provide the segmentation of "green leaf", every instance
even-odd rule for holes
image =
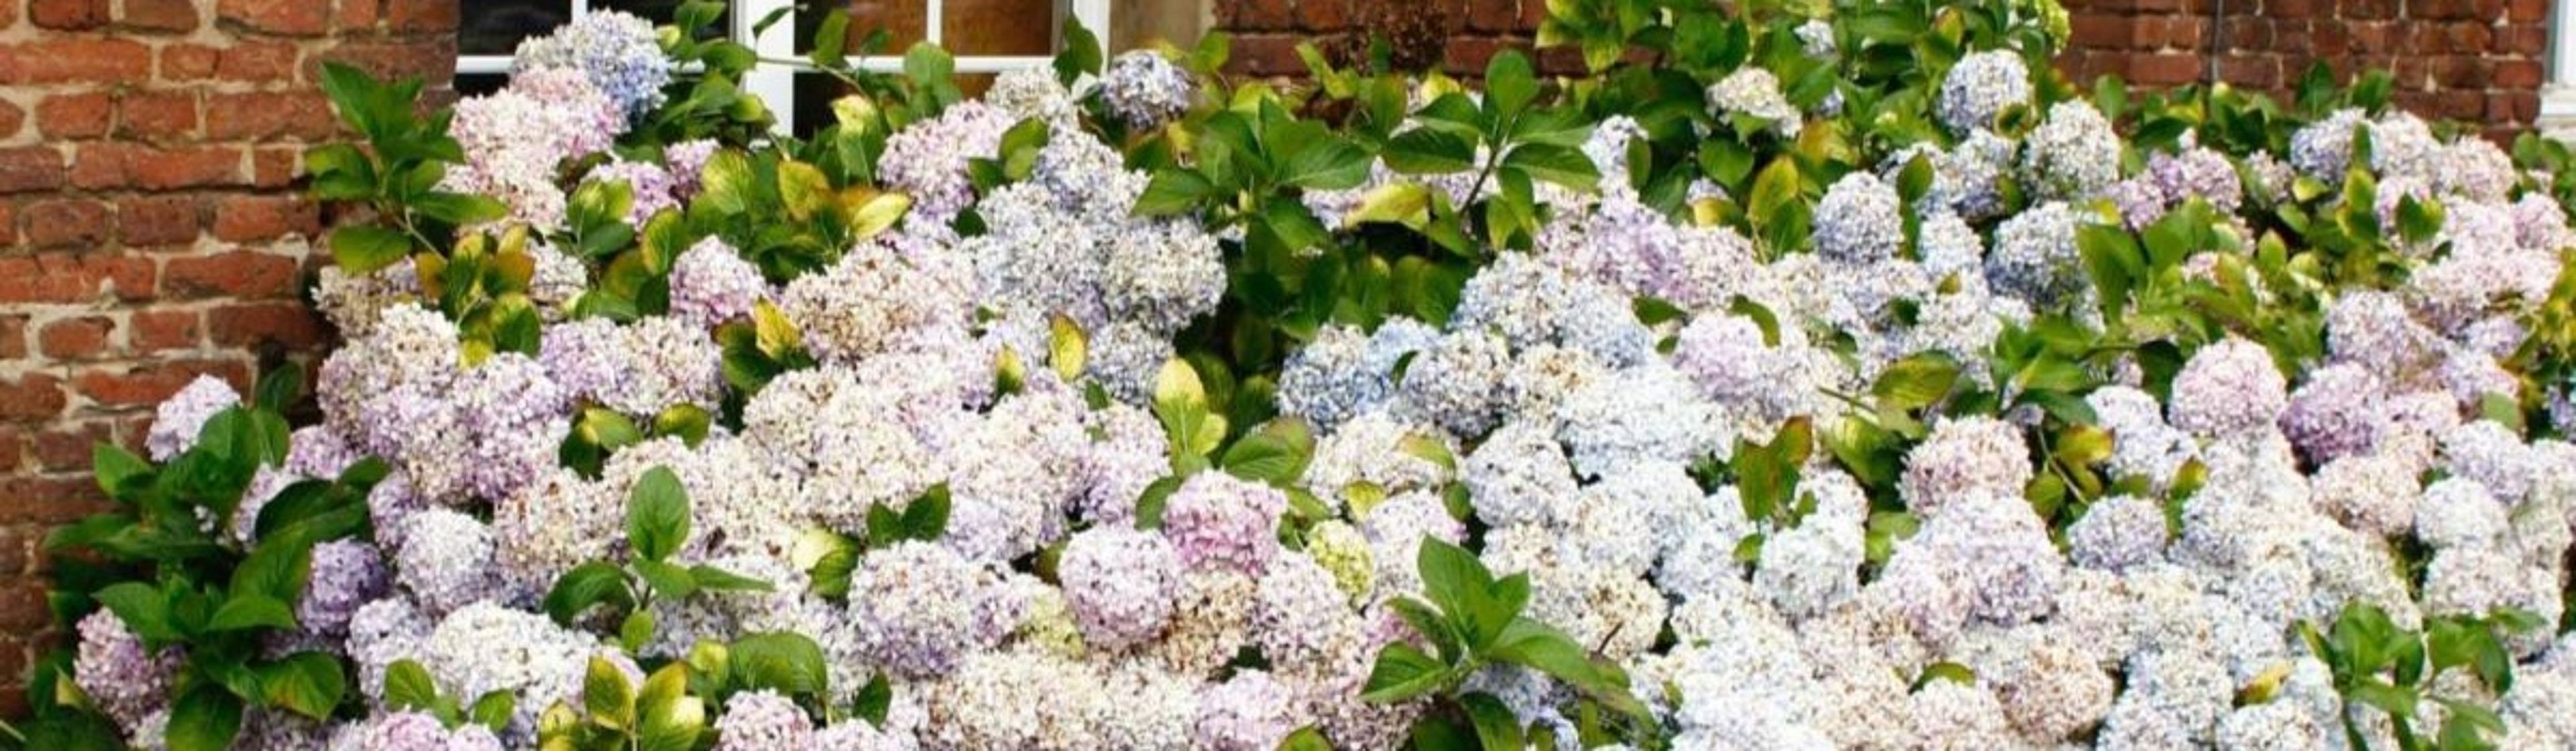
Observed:
[[[1397,135],[1388,142],[1381,155],[1390,169],[1402,174],[1446,174],[1462,172],[1476,167],[1474,145],[1465,138],[1452,133],[1428,128],[1417,128]]]
[[[641,716],[637,736],[637,751],[689,751],[695,747],[707,724],[703,700],[686,694],[688,669],[685,664],[674,663],[652,673],[635,703]]]
[[[1460,704],[1466,711],[1483,749],[1521,749],[1525,746],[1518,716],[1498,698],[1486,692],[1472,692],[1460,697]]]
[[[110,498],[125,499],[131,490],[126,487],[131,483],[146,482],[153,472],[151,464],[141,457],[111,442],[100,442],[93,447],[93,475],[98,485]]]
[[[327,653],[310,651],[297,653],[259,668],[260,680],[268,705],[282,707],[311,719],[328,719],[345,695],[347,683],[338,658]]]
[[[644,559],[630,562],[629,566],[656,596],[664,599],[675,600],[685,599],[698,592],[698,584],[688,568],[658,560]]]
[[[1103,69],[1105,59],[1100,40],[1092,31],[1083,26],[1077,16],[1066,14],[1060,37],[1062,48],[1051,63],[1060,83],[1070,87],[1085,73],[1099,74]]]
[[[1310,725],[1299,729],[1283,740],[1276,751],[1336,751],[1317,728]]]
[[[1310,190],[1338,190],[1356,187],[1367,180],[1372,161],[1369,154],[1316,123],[1298,121],[1272,130],[1272,138],[1284,148],[1278,182]]]
[[[689,536],[691,523],[688,499],[679,478],[667,467],[654,467],[637,480],[630,494],[627,517],[627,531],[630,543],[640,558],[651,561],[660,561],[677,551]]]
[[[1886,406],[1902,410],[1912,410],[1932,405],[1949,394],[1960,373],[1960,365],[1945,352],[1935,350],[1915,354],[1890,365],[1872,386],[1872,394],[1881,399]]]
[[[474,702],[468,711],[467,719],[497,733],[505,729],[515,714],[518,698],[515,693],[505,690],[495,690],[485,694]]]
[[[1913,683],[1913,688],[1918,689],[1933,680],[1945,680],[1962,685],[1973,686],[1977,680],[1975,673],[1967,666],[1954,662],[1945,662],[1932,663],[1924,668]]]
[[[411,240],[401,232],[390,228],[371,225],[346,225],[333,230],[330,242],[335,263],[351,275],[364,276],[403,260],[413,248]]]
[[[730,644],[730,665],[735,685],[747,689],[768,689],[790,695],[824,695],[828,687],[827,660],[819,646],[810,638],[792,633],[764,633],[745,637]]]
[[[1449,678],[1448,667],[1407,643],[1395,642],[1387,645],[1378,653],[1361,698],[1370,702],[1393,703],[1428,694],[1442,688]]]
[[[765,592],[774,591],[774,585],[768,581],[723,570],[709,565],[701,564],[689,567],[688,572],[700,590],[718,592]]]
[[[179,641],[185,638],[172,622],[168,596],[146,583],[129,581],[110,586],[95,593],[94,598],[124,623],[127,628],[151,646]]]
[[[901,517],[900,526],[905,539],[920,541],[936,541],[944,535],[951,510],[951,497],[945,482],[933,486],[907,505]]]
[[[1505,168],[1515,168],[1525,171],[1535,178],[1578,190],[1593,190],[1601,179],[1597,165],[1579,150],[1571,147],[1532,144],[1514,148],[1502,163]]]
[[[1164,216],[1181,214],[1194,210],[1199,203],[1216,195],[1216,186],[1196,172],[1174,167],[1157,171],[1135,203],[1134,213],[1140,216]]]
[[[870,680],[859,692],[853,702],[853,713],[880,729],[885,725],[892,701],[892,688],[884,673],[873,674]]]
[[[1265,483],[1284,488],[1294,484],[1302,475],[1312,456],[1314,441],[1311,431],[1303,421],[1295,418],[1281,418],[1264,424],[1229,447],[1220,463],[1227,472],[1241,478]]]
[[[633,722],[636,701],[633,689],[626,674],[614,663],[602,657],[594,656],[588,664],[584,679],[582,697],[583,708],[593,722],[611,729],[629,728]]]
[[[1515,50],[1505,50],[1488,60],[1485,80],[1488,111],[1507,115],[1515,115],[1526,110],[1537,96],[1538,88],[1533,67],[1526,56]]]
[[[848,41],[849,16],[844,8],[832,8],[821,21],[813,37],[813,48],[807,57],[817,67],[828,69],[842,68],[846,64],[845,52]]]
[[[659,624],[651,609],[639,609],[629,613],[619,622],[617,630],[618,642],[620,646],[630,652],[641,652],[651,641]]]
[[[228,751],[240,728],[242,709],[241,701],[222,687],[211,683],[198,683],[180,695],[171,708],[165,737],[170,751]]]
[[[209,631],[230,631],[266,628],[286,630],[297,628],[297,623],[293,608],[286,603],[261,594],[237,592],[216,610],[207,627]]]
[[[614,611],[621,612],[632,609],[634,602],[625,579],[625,572],[613,564],[593,560],[579,565],[558,578],[544,599],[544,609],[556,622],[568,625],[592,606],[604,603],[611,604]]]
[[[411,709],[433,713],[440,703],[439,691],[434,678],[423,665],[413,659],[401,659],[389,665],[384,676],[383,699],[388,709]]]

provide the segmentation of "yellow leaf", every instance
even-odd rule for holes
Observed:
[[[1087,337],[1076,322],[1060,313],[1052,316],[1050,320],[1051,337],[1050,362],[1058,376],[1064,381],[1071,382],[1078,378],[1084,370],[1087,358]]]

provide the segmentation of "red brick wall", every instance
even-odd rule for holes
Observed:
[[[2074,40],[2060,62],[2077,75],[2117,74],[2137,84],[2166,85],[2204,80],[2209,74],[2209,52],[2219,50],[2216,75],[2239,87],[2279,93],[2293,86],[2313,63],[2323,59],[2344,75],[2361,68],[2385,68],[2395,73],[2397,103],[2419,113],[2486,125],[2497,136],[2534,121],[2547,68],[2549,0],[2224,0],[2223,12],[2212,21],[2219,0],[2069,0]]]
[[[1216,27],[1234,35],[1233,68],[1254,75],[1291,76],[1304,74],[1307,69],[1294,51],[1298,43],[1312,39],[1322,42],[1351,38],[1388,25],[1388,14],[1402,10],[1426,14],[1445,31],[1437,43],[1450,72],[1465,74],[1481,71],[1489,57],[1504,48],[1530,49],[1536,27],[1546,14],[1546,0],[1212,0]],[[1579,68],[1563,49],[1544,56],[1551,67],[1568,70]]]
[[[2205,80],[2211,48],[2219,48],[2218,76],[2235,85],[2279,94],[2291,87],[2315,60],[2326,60],[2345,74],[2362,67],[2389,68],[2397,77],[2397,102],[2415,111],[2488,126],[2498,134],[2532,123],[2538,113],[2538,88],[2546,77],[2549,0],[2225,0],[2224,12],[2213,29],[2212,12],[2219,0],[2064,0],[2070,12],[2074,39],[2060,59],[2061,68],[2084,79],[2114,73],[2137,85],[2166,86]],[[1246,73],[1295,76],[1305,70],[1292,51],[1298,40],[1351,34],[1391,7],[1424,6],[1443,14],[1450,34],[1445,44],[1452,70],[1472,71],[1502,45],[1526,46],[1545,10],[1544,0],[1214,0],[1216,25],[1237,34],[1235,66]]]
[[[329,331],[297,300],[326,217],[298,195],[301,154],[312,143],[334,137],[337,122],[316,85],[319,63],[332,59],[445,82],[453,69],[457,0],[0,0],[0,713],[19,715],[24,700],[14,688],[47,627],[38,545],[48,527],[99,508],[99,494],[87,474],[91,443],[105,439],[138,445],[156,403],[200,373],[217,373],[245,389],[261,352],[307,356],[325,346]]]

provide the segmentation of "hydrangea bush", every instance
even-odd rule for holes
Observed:
[[[2081,90],[2046,66],[2067,21],[2050,0],[1744,5],[1573,0],[1553,4],[1539,43],[1578,51],[1585,72],[1542,82],[1523,55],[1499,54],[1475,84],[1305,51],[1312,76],[1293,85],[1224,78],[1226,40],[1108,55],[1078,26],[1052,69],[1010,71],[970,99],[935,46],[905,51],[901,73],[870,72],[835,12],[806,62],[854,87],[812,137],[774,136],[767,106],[737,88],[752,52],[696,33],[722,6],[691,2],[666,29],[605,11],[522,47],[508,87],[420,117],[417,87],[328,67],[325,86],[361,143],[309,155],[316,197],[369,206],[371,221],[339,229],[311,297],[346,339],[313,376],[314,420],[284,417],[309,391],[292,369],[244,394],[208,379],[163,404],[141,455],[102,445],[95,474],[117,506],[56,533],[54,609],[74,643],[36,666],[32,717],[0,742],[26,749],[906,749],[2565,748],[2576,744],[2576,636],[2567,636],[2576,457],[2576,275],[2565,274],[2576,154],[2529,136],[2510,149],[2387,106],[2388,76],[2311,74],[2293,103],[2212,87],[2133,95],[2114,79]]]

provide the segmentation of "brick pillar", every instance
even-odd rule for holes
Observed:
[[[330,339],[326,326],[298,301],[327,217],[299,195],[302,152],[335,137],[340,127],[317,85],[320,62],[333,59],[446,84],[453,71],[457,0],[0,0],[0,714],[23,715],[22,680],[31,655],[50,639],[38,545],[49,527],[103,507],[87,471],[93,441],[139,445],[155,404],[201,373],[218,374],[246,390],[262,351],[306,362]]]

